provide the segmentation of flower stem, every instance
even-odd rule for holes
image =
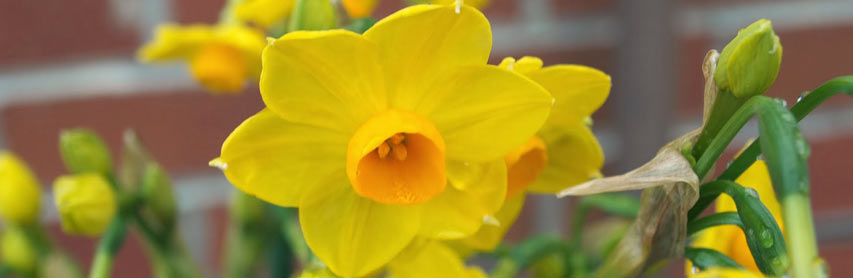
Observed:
[[[116,254],[123,244],[126,235],[127,227],[127,220],[124,215],[119,214],[114,218],[107,231],[99,243],[89,275],[90,278],[107,278],[111,277],[112,268],[114,260]]]
[[[737,98],[730,92],[726,90],[719,90],[708,119],[699,137],[694,145],[692,153],[694,157],[698,158],[703,156],[708,147],[727,123],[732,114],[734,114],[747,100]]]
[[[787,235],[787,244],[790,248],[791,270],[790,274],[795,278],[806,278],[817,277],[820,272],[816,259],[818,261],[814,228],[809,196],[800,194],[792,194],[782,198],[781,202],[785,223]]]

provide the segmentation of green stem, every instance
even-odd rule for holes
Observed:
[[[562,252],[567,255],[571,252],[571,246],[559,238],[551,236],[538,236],[526,240],[512,249],[508,255],[499,260],[495,269],[489,277],[496,278],[501,278],[516,277],[519,271],[523,270],[532,263],[547,255],[557,252]]]
[[[693,170],[701,181],[707,173],[713,166],[725,149],[735,136],[756,112],[765,106],[773,104],[774,100],[768,97],[762,96],[755,96],[749,100],[733,114],[713,139],[697,161]]]
[[[124,215],[119,214],[114,218],[105,234],[99,243],[99,245],[95,255],[89,277],[92,278],[109,278],[112,271],[113,261],[115,256],[123,244],[126,235],[127,227],[127,220]]]
[[[823,84],[812,92],[805,95],[795,104],[790,108],[791,112],[797,121],[801,120],[826,100],[833,96],[843,93],[853,96],[853,76],[843,76],[831,80]],[[735,180],[738,177],[757,159],[761,152],[759,144],[760,140],[755,140],[746,150],[741,153],[717,179]]]
[[[799,278],[818,277],[820,270],[816,260],[818,261],[816,243],[809,196],[797,194],[793,194],[788,196],[783,197],[781,201],[785,221],[787,237],[787,243],[793,251],[789,253],[791,260],[791,272],[793,278]]]
[[[692,153],[694,158],[703,156],[706,150],[727,122],[730,116],[736,112],[745,102],[747,101],[736,97],[730,92],[726,90],[719,90],[708,119],[704,127],[702,132],[694,145]]]

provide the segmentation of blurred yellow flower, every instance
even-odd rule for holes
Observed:
[[[764,276],[759,273],[755,273],[747,271],[741,269],[723,268],[713,268],[694,274],[688,276],[692,278],[764,278]]]
[[[30,274],[35,270],[38,259],[36,250],[28,238],[25,231],[17,227],[9,226],[0,236],[0,261],[9,266],[21,274]]]
[[[261,93],[267,108],[243,122],[223,143],[221,158],[213,161],[237,188],[277,205],[299,207],[299,217],[307,242],[317,256],[337,274],[344,276],[362,276],[385,265],[417,236],[432,239],[452,239],[472,234],[478,229],[484,216],[496,212],[503,202],[506,190],[506,174],[503,156],[523,143],[538,130],[547,117],[553,98],[538,85],[519,75],[486,64],[491,46],[491,32],[488,21],[478,10],[463,6],[457,14],[454,6],[419,5],[404,9],[378,22],[362,35],[343,30],[291,32],[271,43],[264,51]]]
[[[692,243],[693,247],[709,248],[720,252],[731,258],[740,265],[744,267],[749,271],[739,270],[743,272],[751,272],[757,275],[761,274],[748,247],[745,235],[739,227],[730,225],[712,227],[702,231]],[[773,215],[784,233],[784,225],[781,215],[781,208],[774,191],[765,162],[758,160],[745,171],[736,181],[739,185],[755,189],[758,193],[761,201]],[[734,201],[728,196],[724,194],[717,199],[716,212],[722,212],[737,211]],[[692,265],[688,260],[686,267],[689,275],[693,274]],[[713,276],[690,276],[694,277],[715,277]]]
[[[31,171],[24,162],[11,153],[6,151],[0,151],[0,220],[12,224],[24,225],[32,223],[37,219],[40,209],[41,189],[39,183]]]
[[[153,40],[139,49],[138,56],[142,62],[187,61],[190,67],[190,71],[194,78],[203,86],[214,93],[238,93],[244,88],[247,80],[256,81],[260,73],[260,55],[266,43],[263,32],[245,26],[232,24],[211,26],[198,24],[194,25],[183,26],[172,24],[165,24],[158,27]]]
[[[378,0],[342,0],[342,3],[350,18],[355,19],[370,16],[377,4]]]
[[[458,2],[465,3],[463,4],[469,5],[478,9],[480,9],[484,8],[488,5],[490,4],[491,0],[463,0],[465,1],[459,0],[432,0],[430,1],[434,4],[443,4],[445,5],[454,4]]]
[[[454,278],[484,278],[488,276],[478,267],[466,267],[463,259],[453,250],[438,241],[424,240],[416,240],[393,260],[388,264],[388,278],[420,278],[431,277]]]
[[[290,15],[297,0],[242,0],[236,6],[234,11],[237,18],[242,21],[252,23],[260,26],[266,28],[281,21]]]
[[[117,210],[117,202],[114,190],[110,186],[107,180],[101,175],[92,173],[69,176],[61,176],[54,181],[53,192],[55,201],[60,217],[63,230],[70,234],[90,236],[98,236],[107,228],[115,215]]]
[[[610,77],[597,69],[578,65],[555,65],[542,68],[543,61],[535,57],[523,57],[517,61],[513,58],[507,56],[499,66],[530,78],[550,92],[555,99],[549,118],[539,131],[524,144],[507,154],[504,159],[507,167],[508,177],[507,202],[495,215],[491,225],[484,226],[474,235],[453,244],[460,249],[489,250],[494,249],[517,217],[524,203],[524,192],[546,193],[550,194],[599,176],[604,159],[601,147],[585,122],[606,100],[611,86]]]

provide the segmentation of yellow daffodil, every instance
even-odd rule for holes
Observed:
[[[40,209],[41,188],[37,180],[34,175],[24,162],[11,153],[6,151],[0,151],[0,220],[12,224],[24,225],[32,223],[37,219]]]
[[[290,15],[293,9],[296,0],[244,0],[239,2],[234,9],[234,13],[239,20],[252,23],[260,26],[266,28],[281,21]]]
[[[478,267],[467,267],[464,263],[463,259],[452,249],[438,241],[422,240],[418,240],[405,249],[400,255],[389,263],[388,268],[388,278],[424,278],[431,277],[454,278],[484,278],[488,276]]]
[[[504,158],[508,173],[507,201],[489,225],[484,226],[474,235],[453,245],[459,249],[490,250],[495,248],[518,215],[524,203],[524,192],[546,193],[551,194],[572,185],[578,184],[599,176],[599,171],[603,164],[603,153],[596,139],[585,122],[591,114],[601,106],[608,96],[611,84],[609,76],[598,70],[580,65],[555,65],[542,68],[543,61],[535,57],[523,57],[517,61],[509,56],[501,62],[500,67],[508,69],[525,76],[536,82],[550,92],[555,99],[555,104],[548,119],[541,129],[525,143],[507,154]]]
[[[713,268],[694,274],[688,276],[692,278],[764,278],[764,276],[759,273],[755,273],[739,269],[725,268]]]
[[[260,56],[265,44],[264,33],[245,26],[233,24],[212,26],[199,24],[195,25],[182,26],[173,24],[166,24],[158,27],[156,31],[154,40],[145,45],[139,50],[138,57],[143,63],[186,60],[189,64],[191,75],[203,86],[214,93],[236,93],[241,91],[245,86],[247,80],[256,81],[259,75],[261,65]]]
[[[243,122],[224,142],[221,157],[210,163],[223,169],[230,182],[242,190],[274,204],[299,208],[299,218],[308,246],[336,273],[343,276],[362,276],[385,265],[418,236],[430,239],[452,239],[472,234],[478,229],[484,216],[495,212],[503,203],[506,190],[506,170],[502,157],[529,139],[546,119],[553,99],[543,88],[528,79],[501,68],[486,64],[491,46],[491,32],[488,21],[479,11],[470,7],[416,5],[399,11],[379,21],[362,35],[343,30],[291,32],[272,42],[264,51],[260,90],[267,108]]]
[[[434,4],[445,4],[443,5],[455,4],[458,2],[466,4],[464,5],[469,5],[478,9],[481,9],[485,7],[489,4],[490,4],[491,0],[436,0],[432,0],[430,1]]]
[[[354,19],[359,18],[370,16],[377,4],[379,0],[342,0],[342,3],[349,16]]]
[[[702,231],[692,244],[694,247],[709,248],[720,252],[731,258],[746,269],[737,271],[752,273],[760,277],[761,273],[755,262],[747,244],[745,235],[739,227],[730,225],[709,228]],[[766,165],[764,161],[758,160],[745,171],[736,181],[740,185],[754,189],[758,192],[760,200],[768,208],[784,233],[784,225],[782,221],[780,205],[776,198]],[[717,199],[716,212],[722,212],[737,211],[734,201],[728,196],[724,194]],[[693,274],[692,264],[688,260],[687,267],[688,276]],[[716,277],[714,276],[690,276],[694,277]],[[751,276],[737,276],[741,277],[753,277]]]
[[[100,235],[109,225],[117,211],[117,201],[113,190],[106,179],[101,175],[93,173],[59,177],[55,180],[53,190],[56,205],[59,212],[63,230],[68,233],[90,236]]]

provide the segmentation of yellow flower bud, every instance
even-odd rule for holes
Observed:
[[[84,129],[74,129],[64,131],[60,134],[59,145],[61,156],[66,166],[72,174],[77,174],[88,173],[92,172],[107,175],[111,174],[112,168],[112,163],[110,153],[105,144],[98,135],[90,130]]]
[[[39,184],[32,172],[22,161],[13,154],[9,152],[2,151],[0,154],[0,217],[4,222],[20,224],[26,224],[34,222],[39,214],[41,189]]]
[[[726,89],[739,98],[746,98],[764,93],[774,82],[778,74],[781,62],[782,48],[778,36],[774,33],[770,20],[761,19],[739,31],[737,36],[722,50],[715,73],[715,82],[720,89]]]
[[[290,18],[289,27],[290,30],[325,30],[337,28],[337,19],[335,7],[330,1],[319,1],[297,0]]]
[[[53,190],[56,205],[60,215],[63,229],[66,233],[90,236],[97,236],[105,230],[117,212],[117,203],[115,193],[105,178],[101,175],[93,173],[59,177],[55,180]]]
[[[25,273],[32,273],[35,268],[37,261],[37,255],[33,245],[31,244],[24,231],[19,228],[11,227],[2,233],[2,237],[0,237],[0,258],[4,264],[8,265],[18,272]]]

